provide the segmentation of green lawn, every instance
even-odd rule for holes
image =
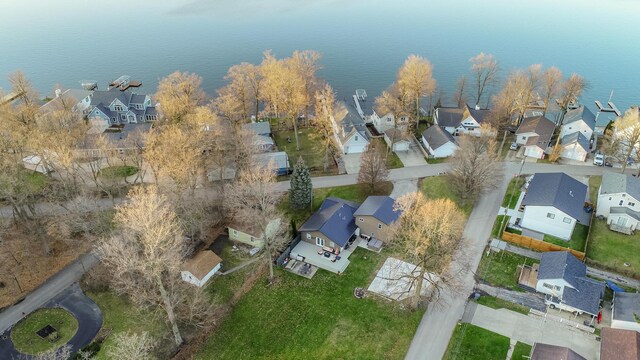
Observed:
[[[428,120],[421,120],[417,128],[415,128],[415,135],[417,139],[420,139],[422,135],[423,132],[429,127],[429,123],[431,120],[431,118],[429,116]]]
[[[141,309],[132,304],[125,298],[114,294],[110,292],[85,292],[101,309],[103,316],[103,329],[111,329],[111,335],[105,341],[97,355],[96,360],[108,359],[106,352],[107,348],[113,344],[113,336],[117,333],[129,331],[136,333],[140,333],[146,331],[153,337],[159,340],[166,339],[159,342],[159,346],[157,350],[158,355],[164,354],[168,357],[167,352],[171,351],[174,344],[169,337],[170,333],[169,329],[160,313],[150,311]]]
[[[398,156],[395,152],[391,152],[388,154],[387,163],[387,168],[390,169],[395,169],[404,167],[404,165]]]
[[[16,349],[21,352],[27,354],[36,354],[55,349],[65,344],[76,334],[78,327],[78,323],[75,317],[67,311],[61,308],[47,308],[37,310],[29,315],[18,323],[11,331],[11,339]],[[49,325],[57,330],[50,335],[51,339],[40,337],[36,332]]]
[[[282,270],[277,270],[280,279],[274,286],[267,287],[266,279],[261,280],[238,302],[230,316],[225,320],[200,351],[195,359],[292,359],[296,358],[319,359],[400,359],[404,357],[424,312],[403,310],[393,303],[371,297],[356,299],[353,295],[354,287],[367,287],[376,269],[386,258],[386,254],[377,254],[361,249],[356,249],[350,258],[351,263],[343,275],[338,275],[321,270],[310,280]]]
[[[584,251],[587,236],[589,231],[589,227],[585,225],[581,224],[576,224],[572,235],[571,239],[568,241],[549,235],[544,234],[544,241],[565,247],[580,251]]]
[[[114,179],[125,178],[133,175],[138,172],[138,168],[133,166],[113,166],[111,167],[104,168],[100,170],[100,176],[107,178]]]
[[[28,182],[29,186],[33,188],[32,192],[36,192],[42,190],[46,185],[48,179],[47,176],[42,174],[38,172],[32,171],[34,172],[28,172],[27,175]]]
[[[447,177],[445,176],[436,176],[420,179],[419,188],[426,197],[434,199],[445,198],[449,199],[455,202],[467,216],[470,214],[473,208],[473,204],[460,198],[453,190]]]
[[[324,173],[324,149],[319,139],[312,136],[316,131],[314,128],[298,128],[298,135],[300,146],[300,150],[296,150],[295,133],[291,130],[274,130],[273,135],[276,145],[280,151],[285,151],[288,155],[291,166],[295,165],[301,155],[310,170],[312,176],[329,175],[336,175],[336,168],[334,160],[329,158],[329,165],[327,173]],[[287,142],[289,137],[292,142]]]
[[[640,232],[637,232],[633,235],[627,235],[609,230],[605,221],[593,218],[591,237],[588,244],[587,251],[587,258],[596,266],[600,265],[620,273],[631,276],[640,276]],[[630,266],[623,266],[626,261]]]
[[[532,349],[532,346],[525,343],[519,342],[517,342],[515,346],[514,351],[512,355],[512,360],[520,360],[529,359],[530,354]]]
[[[429,164],[438,164],[446,162],[449,159],[447,158],[426,158],[426,162]]]
[[[523,291],[517,284],[517,271],[518,265],[532,265],[535,261],[523,256],[504,251],[498,253],[490,251],[489,255],[484,254],[479,265],[477,274],[482,279],[491,285],[505,288],[510,290]]]
[[[510,217],[511,216],[506,216],[506,221],[504,219],[505,217],[504,215],[498,215],[495,222],[494,223],[492,231],[492,237],[495,238],[501,238],[501,235],[504,230],[504,229],[508,224]],[[503,219],[504,223],[503,225]]]
[[[502,203],[502,207],[507,207],[510,209],[515,209],[517,202],[522,191],[519,191],[523,185],[525,180],[524,176],[516,177],[511,180],[509,184]]]
[[[288,193],[284,196],[279,205],[280,210],[284,212],[289,218],[295,221],[298,227],[311,216],[310,215],[318,209],[324,200],[328,197],[335,197],[360,203],[364,201],[368,196],[358,184],[350,185],[326,188],[313,189],[313,207],[300,210],[290,208]],[[393,189],[393,184],[390,182],[385,182],[380,189],[375,195],[389,195]]]
[[[452,336],[444,356],[442,360],[505,360],[509,348],[509,338],[479,327],[466,323],[457,325]]]
[[[602,177],[600,176],[591,176],[589,179],[589,191],[590,201],[595,204],[596,200],[597,202],[597,197],[598,191],[602,181]]]
[[[522,305],[491,296],[481,296],[476,302],[494,309],[505,309],[517,312],[525,315],[529,315],[529,308]]]

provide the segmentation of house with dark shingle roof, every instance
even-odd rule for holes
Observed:
[[[396,201],[388,196],[369,196],[354,213],[355,222],[360,231],[360,236],[366,236],[373,239],[377,239],[385,242],[390,240],[389,227],[400,217],[400,212],[394,208]]]
[[[571,349],[567,347],[540,343],[535,343],[531,351],[530,358],[532,360],[586,360],[586,359]]]
[[[620,292],[615,292],[612,307],[612,312],[611,327],[621,329],[632,330],[640,332],[640,293]]]
[[[556,124],[552,121],[543,116],[526,117],[521,123],[516,132],[516,143],[520,145],[524,146],[524,156],[540,159],[544,157],[545,150],[548,148],[552,136],[555,130]]]
[[[484,124],[488,118],[490,110],[477,107],[472,107],[465,103],[465,106],[461,108],[454,108],[444,107],[436,108],[434,114],[434,123],[438,125],[451,134],[455,136],[462,135],[469,135],[480,136],[481,134],[480,129],[482,124]]]
[[[640,179],[632,176],[608,171],[603,173],[601,185],[598,192],[598,197],[596,215],[607,218],[607,223],[611,229],[617,231],[629,234],[637,229],[640,223]]]
[[[561,137],[561,151],[560,156],[565,159],[569,159],[579,161],[585,161],[588,154],[590,150],[590,139],[584,136],[582,132],[574,132]]]
[[[426,150],[435,158],[443,158],[451,156],[458,148],[455,138],[447,131],[443,130],[439,125],[433,125],[425,130],[422,134],[422,143]]]
[[[601,335],[600,360],[640,360],[640,333],[636,331],[603,327]]]
[[[581,182],[563,173],[536,173],[529,184],[522,202],[524,211],[521,222],[521,227],[567,240],[571,239],[576,223],[581,223],[588,225],[588,217],[583,209],[587,194],[587,186]]]
[[[157,120],[157,112],[155,107],[151,105],[151,98],[147,95],[135,94],[129,91],[122,91],[118,88],[114,87],[105,91],[95,90],[91,96],[90,104],[86,110],[88,119],[100,119],[108,126],[112,126],[135,123],[140,123]]]
[[[560,137],[563,137],[578,132],[580,133],[588,139],[591,139],[595,128],[596,118],[594,114],[585,106],[582,105],[577,108],[569,110],[565,115],[562,122]]]
[[[334,135],[337,145],[344,154],[361,153],[365,151],[366,147],[369,143],[369,134],[365,122],[358,112],[353,104],[341,103],[342,106],[338,106],[331,118]]]
[[[561,252],[546,252],[542,255],[539,268],[536,289],[539,292],[546,294],[545,302],[553,308],[557,308],[571,312],[586,313],[596,317],[600,308],[600,304],[605,288],[604,283],[586,277],[586,265],[580,261],[569,252],[563,251]]]

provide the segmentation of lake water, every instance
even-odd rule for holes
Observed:
[[[503,78],[510,69],[537,63],[557,66],[566,74],[576,72],[586,77],[592,86],[581,100],[594,110],[593,100],[606,101],[614,89],[613,99],[620,109],[640,102],[640,27],[637,23],[640,2],[635,0],[487,0],[481,1],[459,0],[435,1],[400,0],[389,1],[361,0],[82,0],[0,0],[0,87],[7,89],[6,75],[18,69],[22,70],[43,94],[51,93],[56,83],[68,87],[78,87],[80,79],[96,79],[101,87],[119,75],[127,74],[145,84],[144,91],[154,93],[158,79],[176,70],[195,72],[203,77],[205,90],[212,95],[224,83],[223,76],[231,65],[244,61],[259,63],[263,50],[272,49],[278,57],[289,56],[294,49],[315,49],[323,54],[321,75],[336,89],[340,98],[348,96],[357,88],[365,88],[370,95],[376,95],[394,80],[395,72],[409,54],[419,54],[431,60],[439,87],[450,97],[455,88],[456,79],[463,74],[469,75],[469,58],[482,51],[494,54],[501,64]]]

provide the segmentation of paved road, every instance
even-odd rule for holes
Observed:
[[[28,314],[41,307],[81,278],[83,274],[95,265],[98,261],[97,257],[90,253],[82,255],[75,261],[50,278],[43,284],[27,295],[23,301],[4,310],[0,314],[0,333],[2,333],[11,327],[23,317],[23,313]]]

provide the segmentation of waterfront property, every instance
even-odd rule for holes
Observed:
[[[406,130],[409,120],[408,116],[401,116],[396,118],[393,113],[388,113],[380,115],[376,111],[374,107],[375,103],[374,99],[369,99],[365,90],[363,89],[357,89],[353,97],[356,110],[365,123],[373,125],[377,133],[382,134],[388,130],[394,128],[402,130]]]
[[[587,156],[590,151],[590,142],[589,138],[585,137],[582,132],[577,131],[566,135],[561,139],[561,152],[560,154],[561,158],[579,161],[585,161]]]
[[[445,130],[454,136],[463,135],[468,135],[481,136],[481,125],[485,123],[491,110],[486,109],[482,109],[478,106],[472,107],[466,104],[461,108],[456,108],[440,107],[435,109],[433,120],[436,125],[440,126]]]
[[[369,143],[369,137],[365,122],[360,116],[353,105],[348,103],[341,103],[341,105],[331,118],[336,142],[342,153],[347,154],[360,153],[364,152],[366,147]]]
[[[433,158],[444,158],[453,155],[458,148],[455,138],[447,131],[443,130],[439,125],[433,125],[425,130],[422,134],[422,142],[424,147]]]
[[[95,90],[91,96],[91,101],[89,106],[86,110],[87,118],[94,120],[101,120],[104,126],[108,127],[126,124],[147,122],[157,120],[158,116],[155,106],[151,105],[151,99],[149,95],[136,94],[130,91],[123,91],[116,87],[113,87],[107,91]]]
[[[539,159],[543,158],[555,129],[556,125],[555,123],[543,116],[534,116],[523,119],[516,132],[516,143],[520,145],[524,146],[524,155],[528,157]]]
[[[582,105],[574,109],[569,110],[565,115],[562,122],[560,137],[564,137],[571,134],[578,132],[588,139],[591,139],[596,125],[596,117],[586,106]]]

